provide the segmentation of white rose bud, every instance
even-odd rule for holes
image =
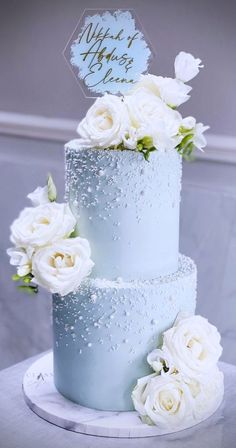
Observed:
[[[181,51],[176,57],[175,60],[175,74],[177,79],[183,81],[183,82],[187,82],[194,78],[199,72],[199,68],[205,67],[203,66],[205,65],[201,65],[202,60],[198,58],[194,58],[192,54]]]
[[[50,244],[59,239],[68,237],[73,231],[76,224],[76,220],[70,209],[69,205],[65,204],[59,204],[55,202],[37,206],[37,207],[25,208],[20,214],[18,218],[11,224],[11,238],[12,243],[19,247],[25,248],[32,247],[36,248]]]
[[[61,295],[65,295],[76,290],[80,285],[84,278],[89,275],[94,264],[90,258],[91,254],[89,243],[88,240],[78,237],[58,241],[50,246],[45,247],[37,250],[34,255],[32,261],[32,273],[34,277],[33,281],[37,284],[45,288],[52,293],[57,293]]]
[[[57,192],[55,184],[51,175],[50,173],[48,176],[47,182],[47,186],[48,198],[50,202],[52,202],[56,201],[57,197]]]

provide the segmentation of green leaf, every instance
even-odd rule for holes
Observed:
[[[153,141],[152,137],[148,136],[144,136],[142,139],[138,140],[136,148],[136,151],[142,153],[146,161],[148,161],[150,156],[150,153],[157,150],[153,145]],[[134,151],[133,149],[130,149],[125,147],[123,142],[119,143],[121,144],[115,146],[111,146],[108,148],[105,149],[108,150],[118,150],[123,151],[125,150]],[[126,138],[128,137],[126,134]]]
[[[22,278],[23,282],[27,284],[31,282],[32,281],[32,277],[28,276],[26,276]]]
[[[141,142],[137,144],[137,149],[136,147],[137,151],[140,151],[140,153],[143,149],[143,145]]]
[[[38,286],[32,286],[20,285],[16,288],[19,290],[23,292],[25,292],[32,295],[33,294],[39,293],[38,292]]]
[[[146,416],[140,416],[141,419],[143,423],[148,425],[150,426],[154,426],[154,424],[152,420],[151,421],[150,417],[145,415]]]
[[[145,148],[150,149],[153,147],[153,141],[152,137],[148,136],[144,136],[142,140],[142,143]]]
[[[190,134],[185,135],[181,142],[180,143],[176,148],[179,153],[184,159],[188,161],[192,161],[194,159],[193,154],[195,147],[192,140],[193,140],[193,133],[188,133]]]
[[[76,228],[75,228],[71,234],[70,234],[69,238],[74,238],[78,236],[79,234],[79,233]]]
[[[193,134],[194,128],[188,129],[190,128],[185,128],[184,126],[180,126],[179,130],[179,134]]]
[[[11,277],[13,281],[18,281],[22,278],[17,274],[13,274],[15,275],[11,275],[13,276]]]
[[[52,202],[56,201],[57,197],[57,192],[56,187],[54,183],[53,179],[50,173],[49,173],[47,181],[48,194],[48,198],[50,202]]]
[[[179,145],[182,149],[183,148],[193,139],[194,134],[190,133],[191,134],[187,134],[182,140]]]
[[[17,274],[12,275],[12,279],[13,281],[17,281],[21,280],[27,283],[28,283],[32,280],[33,276],[30,272],[29,274],[28,274],[24,276],[20,276]]]
[[[158,150],[154,147],[150,147],[152,148],[146,149],[145,148],[138,152],[141,152],[143,155],[145,160],[148,161],[149,161],[150,153]]]

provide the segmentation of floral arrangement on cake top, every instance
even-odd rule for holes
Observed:
[[[197,315],[193,316],[179,313],[173,327],[164,332],[162,348],[153,350],[146,358],[154,373],[139,379],[132,393],[133,403],[143,422],[152,425],[156,425],[163,429],[183,429],[204,420],[217,410],[222,400],[224,391],[223,373],[219,370],[217,363],[222,353],[222,348],[220,344],[220,335],[215,326],[211,325],[204,317]]]
[[[56,188],[51,176],[49,175],[46,187],[39,187],[27,196],[32,201],[32,207],[24,208],[17,219],[12,223],[10,240],[15,246],[8,249],[7,253],[10,257],[10,264],[16,266],[17,272],[11,279],[21,282],[18,288],[30,293],[38,293],[38,284],[52,293],[57,293],[61,295],[65,295],[77,289],[85,277],[89,275],[94,264],[91,259],[91,252],[89,244],[87,240],[76,235],[75,227],[76,225],[76,220],[68,204],[56,202],[57,195]]]
[[[150,153],[156,150],[161,151],[177,150],[185,159],[190,159],[195,147],[202,151],[206,144],[204,133],[209,127],[197,122],[195,118],[190,116],[184,118],[176,109],[190,98],[189,94],[192,88],[186,83],[195,77],[203,66],[199,58],[195,58],[189,53],[181,51],[175,58],[175,78],[158,76],[151,74],[141,75],[140,81],[136,83],[131,91],[126,96],[119,96],[108,94],[98,98],[90,108],[85,117],[79,124],[77,130],[80,136],[79,143],[82,148],[94,148],[139,151],[148,161]]]

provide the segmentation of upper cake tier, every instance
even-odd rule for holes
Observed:
[[[92,149],[80,149],[76,139],[66,144],[65,148],[66,160],[66,195],[72,209],[78,220],[78,229],[80,236],[87,238],[91,244],[92,256],[95,266],[92,273],[93,277],[100,277],[113,280],[120,276],[125,280],[131,280],[135,279],[146,280],[177,271],[178,265],[179,239],[179,211],[181,180],[181,158],[175,150],[163,153],[157,151],[151,154],[150,161],[145,161],[142,154],[132,151],[127,151]]]

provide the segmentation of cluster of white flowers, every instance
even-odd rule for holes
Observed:
[[[175,109],[190,98],[191,87],[185,84],[197,75],[201,66],[201,60],[188,53],[180,52],[175,59],[175,78],[157,76],[150,74],[142,75],[140,80],[127,95],[123,97],[107,94],[97,99],[88,111],[85,117],[79,124],[77,130],[80,136],[80,143],[81,147],[109,149],[126,149],[140,151],[148,158],[150,152],[154,150],[165,151],[175,149],[185,157],[190,156],[194,146],[201,150],[207,145],[203,132],[209,128],[198,122],[192,117],[183,118]]]
[[[222,352],[222,348],[220,344],[220,335],[215,327],[204,318],[200,316],[192,316],[180,315],[172,328],[163,333],[163,345],[161,349],[156,349],[148,355],[147,360],[154,371],[151,375],[139,379],[132,393],[133,403],[143,422],[153,425],[157,425],[163,429],[180,429],[201,421],[213,414],[222,401],[224,389],[222,372],[218,369],[217,364]]]
[[[15,246],[6,250],[10,258],[10,264],[16,266],[17,273],[12,279],[24,282],[19,287],[25,289],[30,292],[37,292],[37,285],[44,287],[52,293],[56,293],[64,295],[77,289],[85,277],[90,274],[93,265],[89,243],[86,239],[79,237],[71,237],[76,225],[76,220],[70,209],[68,204],[55,202],[56,196],[56,190],[51,176],[46,187],[39,187],[32,193],[27,196],[32,202],[33,206],[23,209],[19,216],[11,225],[11,241]],[[31,285],[32,281],[36,285]]]

